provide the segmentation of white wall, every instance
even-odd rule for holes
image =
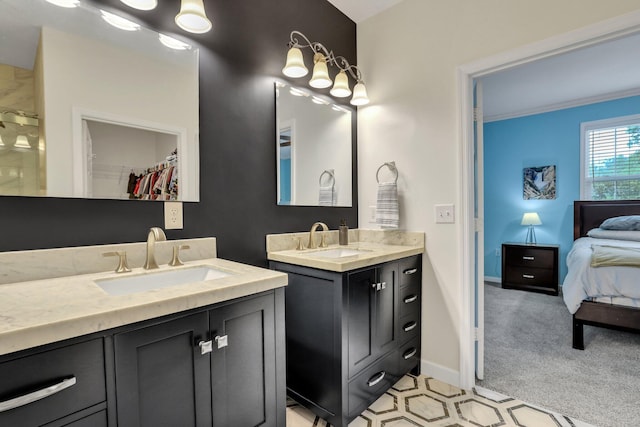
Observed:
[[[73,169],[70,164],[72,157],[72,108],[132,119],[133,122],[150,122],[162,124],[168,127],[186,129],[189,146],[197,150],[198,108],[198,84],[193,78],[193,64],[184,64],[184,67],[172,66],[162,61],[86,38],[81,38],[49,28],[42,28],[42,59],[44,70],[44,95],[47,153],[47,194],[51,196],[70,196],[73,188]],[[180,153],[183,157],[188,153]]]
[[[427,251],[424,257],[422,355],[424,372],[454,384],[459,384],[461,311],[467,309],[462,300],[463,287],[471,286],[462,282],[463,251],[461,245],[463,231],[460,220],[461,204],[461,138],[456,67],[639,9],[640,0],[612,0],[605,2],[598,0],[541,0],[534,2],[522,0],[490,0],[476,1],[454,0],[406,0],[358,25],[358,65],[363,71],[371,104],[360,109],[358,123],[359,227],[368,226],[368,206],[375,204],[376,194],[375,172],[379,165],[395,159],[400,174],[399,189],[401,200],[401,227],[410,230],[425,230]],[[435,224],[434,204],[456,203],[456,224]]]

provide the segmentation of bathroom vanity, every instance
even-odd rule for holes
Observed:
[[[284,357],[284,287],[288,281],[285,274],[215,258],[190,260],[180,267],[161,266],[158,270],[127,273],[100,272],[12,283],[0,284],[0,379],[0,425],[13,426],[176,426],[231,426],[258,425],[278,427],[285,424]],[[106,291],[99,285],[105,281],[133,278],[122,283],[132,286],[142,275],[161,283],[169,273],[205,268],[225,273],[219,277],[118,295]],[[166,262],[172,242],[166,242],[157,255]],[[53,259],[64,259],[59,249],[54,249]]]
[[[356,242],[346,246],[337,246],[330,243],[328,247],[311,250],[274,250],[268,253],[271,268],[288,274],[289,280],[286,291],[287,394],[333,425],[345,427],[407,372],[418,373],[420,360],[421,284],[422,253],[424,249],[422,233],[413,233],[412,239],[398,241],[399,232],[391,232],[394,244],[384,243],[384,233],[355,230],[349,239]],[[288,235],[288,241],[297,239],[296,235]]]

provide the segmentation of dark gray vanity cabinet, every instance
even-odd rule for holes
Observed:
[[[277,343],[276,294],[270,293],[219,306],[211,310],[199,312],[117,334],[114,338],[118,427],[149,426],[240,426],[278,426],[278,421],[284,423],[284,405],[278,409],[278,380],[277,370],[276,347]]]
[[[336,427],[345,427],[404,374],[410,371],[417,373],[419,369],[421,278],[421,255],[342,273],[328,271],[273,261],[269,263],[272,269],[288,273],[289,281],[285,292],[287,361],[287,394]]]
[[[285,425],[286,396],[285,391],[284,287],[273,290],[61,342],[0,357],[0,426],[23,427],[108,427],[148,426],[279,427]]]

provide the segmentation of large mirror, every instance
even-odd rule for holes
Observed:
[[[115,199],[199,201],[198,119],[198,51],[173,35],[168,38],[141,26],[133,31],[120,29],[107,22],[110,16],[84,0],[75,8],[60,7],[42,0],[1,0],[0,5],[0,195],[110,198]]]
[[[276,116],[277,202],[280,205],[352,207],[352,109],[337,105],[328,97],[312,93],[307,89],[295,87],[276,81],[275,86],[277,112]]]

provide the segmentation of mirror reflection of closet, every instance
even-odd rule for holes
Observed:
[[[179,200],[180,196],[177,185],[178,169],[177,135],[163,132],[91,120],[83,120],[83,138],[87,155],[85,188],[87,197],[113,199],[168,200]]]

